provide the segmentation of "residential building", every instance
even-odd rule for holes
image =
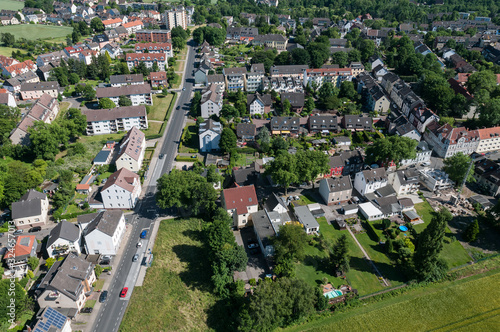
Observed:
[[[65,220],[61,220],[50,232],[46,244],[46,251],[48,256],[52,258],[59,256],[66,255],[71,252],[79,254],[81,253],[81,229],[75,224],[69,222]]]
[[[0,55],[0,70],[2,70],[7,67],[19,63],[19,61],[13,58],[2,55]]]
[[[32,257],[36,257],[37,246],[36,235],[20,235],[12,238],[10,236],[8,241],[9,245],[9,249],[5,251],[5,253],[3,257],[5,264],[11,272],[11,276],[18,278],[24,277],[28,270],[28,260]]]
[[[249,92],[254,92],[262,89],[262,81],[265,75],[265,69],[263,64],[252,64],[250,68],[249,72],[246,73],[246,91]]]
[[[162,71],[158,72],[151,72],[149,76],[149,77],[151,84],[152,87],[167,87],[168,85],[167,74],[165,71]]]
[[[429,169],[425,168],[419,171],[419,176],[421,184],[428,189],[433,192],[438,190],[442,190],[451,188],[455,183],[449,179],[448,174],[441,170],[437,169]]]
[[[199,140],[200,152],[210,152],[219,150],[219,144],[220,138],[222,131],[222,127],[220,123],[210,119],[205,122],[201,123],[199,127]]]
[[[337,149],[344,150],[350,150],[351,144],[351,138],[346,136],[337,136],[333,138],[333,142],[336,146]]]
[[[425,132],[427,127],[432,123],[439,122],[439,118],[434,112],[427,108],[418,107],[411,110],[404,115],[408,118],[409,122],[413,124],[422,135]]]
[[[136,32],[136,38],[134,38],[138,41],[145,42],[152,42],[163,43],[170,42],[171,38],[171,34],[170,30],[140,30]]]
[[[252,27],[233,27],[229,26],[227,29],[226,34],[226,39],[228,40],[232,40],[238,42],[248,43],[252,41],[255,37],[259,35],[258,30],[258,28]]]
[[[167,57],[165,53],[128,53],[126,56],[126,61],[129,71],[136,67],[141,63],[144,63],[148,69],[154,69],[155,63],[159,71],[164,70],[168,67]]]
[[[111,59],[115,59],[122,55],[123,53],[123,51],[119,45],[108,43],[101,47],[100,54],[105,54],[107,53],[110,57]]]
[[[207,75],[206,78],[206,85],[214,84],[218,86],[219,87],[219,91],[224,91],[225,89],[225,78],[223,74],[216,74],[212,75]]]
[[[416,158],[414,159],[405,159],[400,161],[401,166],[406,166],[424,163],[430,163],[432,151],[429,147],[427,143],[424,141],[420,141],[416,149]]]
[[[169,42],[157,42],[155,43],[141,43],[135,44],[135,52],[138,53],[145,53],[146,51],[149,53],[163,53],[167,54],[167,58],[172,57],[173,57],[172,44]]]
[[[310,234],[315,233],[319,231],[319,224],[316,220],[311,212],[308,208],[307,206],[296,206],[294,210],[295,215],[298,221],[301,223],[305,230],[306,234]]]
[[[270,76],[273,78],[297,78],[303,80],[304,74],[304,70],[308,69],[308,65],[273,65],[270,69]]]
[[[81,112],[87,117],[87,122],[86,135],[98,135],[114,133],[121,131],[128,131],[135,127],[144,130],[148,129],[148,122],[146,109],[144,105],[137,106],[132,106],[118,107],[111,109],[106,109],[92,110],[88,109]]]
[[[93,264],[74,254],[69,254],[65,259],[54,263],[40,283],[36,291],[38,305],[42,308],[46,307],[59,308],[71,308],[80,311],[84,306],[86,301],[92,292],[92,285],[96,280]]]
[[[276,134],[280,135],[287,134],[297,135],[299,132],[300,122],[298,117],[272,117],[270,125],[271,129],[271,132],[274,136]]]
[[[78,216],[78,222],[79,226],[83,231],[83,235],[85,242],[85,249],[87,254],[94,255],[106,255],[115,256],[117,253],[126,229],[125,218],[122,211],[114,210],[105,210],[99,212]]]
[[[29,71],[36,71],[37,67],[33,62],[32,60],[26,60],[20,63],[14,63],[8,66],[5,66],[2,71],[2,74],[8,78],[13,78],[17,76],[28,72]]]
[[[357,173],[360,172],[364,164],[362,155],[360,151],[357,150],[349,151],[343,151],[338,155],[331,156],[329,160],[329,165],[330,171],[327,176],[331,176],[336,177],[343,175],[344,176],[349,175],[353,176]]]
[[[146,84],[132,86],[131,85],[116,87],[111,87],[97,88],[96,93],[97,99],[104,98],[110,98],[117,106],[119,103],[119,97],[124,96],[128,97],[132,102],[132,106],[142,105],[141,104],[151,105],[153,104],[151,92],[151,86]]]
[[[376,85],[367,91],[367,106],[370,111],[381,113],[385,113],[389,110],[390,106],[390,102],[388,97],[378,85]]]
[[[109,29],[116,28],[121,25],[122,25],[122,19],[120,18],[114,18],[110,19],[102,21],[103,25],[104,25],[105,29]]]
[[[223,68],[222,72],[225,78],[226,88],[230,92],[238,90],[245,90],[245,83],[247,71],[246,67],[235,67],[233,68]]]
[[[285,92],[280,94],[281,103],[283,108],[284,102],[287,99],[290,103],[291,107],[290,111],[295,111],[293,112],[301,113],[304,108],[305,102],[305,97],[304,93],[298,92]]]
[[[343,204],[347,202],[351,199],[352,193],[352,188],[351,179],[349,175],[336,178],[325,178],[320,181],[319,192],[324,201],[328,205],[334,205]]]
[[[117,169],[125,168],[131,171],[136,173],[140,171],[144,157],[145,152],[146,148],[146,143],[145,134],[136,127],[134,125],[127,133],[123,138],[120,144],[119,151],[115,163]]]
[[[253,94],[247,94],[247,105],[250,115],[253,116],[257,114],[263,115],[270,112],[272,104],[272,99],[270,94],[262,94],[257,93]]]
[[[410,123],[404,123],[406,124],[398,125],[395,129],[395,134],[402,137],[406,137],[418,141],[416,142],[420,142],[421,139],[421,135],[415,127]]]
[[[402,195],[415,194],[419,189],[419,174],[415,170],[411,169],[405,170],[399,170],[395,172],[388,174],[388,182],[393,188],[398,195]]]
[[[256,132],[256,126],[255,124],[247,123],[239,123],[236,128],[236,132],[237,138],[241,139],[242,140],[247,140],[251,141],[255,140]]]
[[[17,104],[14,97],[10,92],[5,89],[1,89],[5,92],[0,92],[0,104],[5,105],[11,107],[17,107]]]
[[[500,150],[500,126],[496,126],[498,127],[486,128],[478,129],[477,131],[479,135],[480,140],[475,152],[479,153],[483,153]]]
[[[339,128],[338,123],[338,119],[336,115],[324,115],[316,114],[308,117],[308,123],[309,133],[317,133],[328,134],[331,132],[337,132]]]
[[[129,22],[122,25],[127,31],[128,34],[132,34],[136,32],[137,31],[142,30],[144,27],[144,25],[142,21],[140,20],[135,20],[130,22]]]
[[[441,126],[435,122],[430,124],[424,134],[424,138],[426,141],[433,149],[440,158],[448,158],[460,152],[469,155],[477,150],[479,144],[480,138],[479,134],[477,130],[469,130],[464,127],[454,128],[447,123]]]
[[[101,191],[101,196],[103,203],[104,209],[123,209],[127,210],[134,209],[141,192],[141,184],[139,175],[136,174],[126,168],[122,168],[109,176]]]
[[[184,29],[188,28],[187,27],[187,20],[186,13],[185,9],[181,6],[181,7],[168,10],[164,13],[165,20],[165,24],[167,28],[167,29],[171,30],[176,27],[181,27]]]
[[[225,189],[223,190],[221,199],[223,208],[233,217],[233,226],[237,228],[244,227],[251,219],[251,214],[258,211],[258,203],[254,185],[247,186],[242,186],[234,188]]]
[[[37,320],[33,328],[32,332],[43,332],[47,331],[62,332],[72,332],[71,321],[69,317],[63,314],[55,309],[51,307],[41,308],[42,312],[36,316]]]
[[[277,229],[269,216],[269,213],[265,210],[261,210],[252,214],[251,217],[254,231],[260,248],[265,257],[269,257],[274,255],[274,248],[272,242],[273,238],[277,235]]]
[[[48,219],[49,202],[46,194],[37,191],[31,188],[27,193],[22,196],[19,201],[12,203],[12,220],[16,229],[28,229],[37,226],[44,226]]]
[[[251,42],[253,46],[260,46],[264,48],[273,48],[277,50],[279,52],[286,51],[288,40],[286,37],[280,34],[268,34],[264,35],[259,35],[255,36]]]
[[[127,74],[125,75],[111,75],[110,78],[110,84],[112,87],[116,87],[130,85],[137,85],[144,84],[144,78],[143,74]]]
[[[485,158],[475,162],[474,174],[473,175],[476,182],[482,189],[490,195],[497,198],[500,194],[500,163]]]
[[[305,69],[303,72],[303,83],[304,87],[306,87],[314,82],[319,88],[325,82],[332,83],[335,87],[340,87],[341,82],[346,81],[351,81],[353,76],[350,68],[315,68],[313,69]]]
[[[354,187],[361,195],[366,196],[366,194],[374,193],[378,189],[379,189],[388,185],[388,178],[384,168],[375,168],[377,169],[366,170],[356,173],[354,183]]]
[[[5,89],[10,92],[15,94],[19,94],[21,90],[22,85],[26,84],[27,83],[35,83],[40,82],[38,75],[31,71],[27,72],[27,73],[19,75],[14,78],[6,79],[2,87],[4,89]]]
[[[352,77],[356,77],[365,71],[365,69],[364,65],[360,62],[352,62],[348,65],[351,70]]]
[[[49,82],[26,83],[22,84],[20,93],[21,95],[21,99],[26,100],[38,99],[42,97],[42,95],[47,94],[53,98],[57,98],[59,94],[60,87],[57,81],[47,81]]]
[[[373,126],[372,128],[373,120],[371,117],[364,117],[361,115],[345,115],[342,119],[342,125],[345,129],[353,131],[373,131]]]
[[[248,167],[242,168],[233,168],[232,173],[232,184],[237,187],[242,186],[250,185],[255,183],[258,179],[258,173],[256,169],[254,164],[252,164]]]
[[[215,84],[211,84],[202,94],[201,101],[200,100],[201,116],[202,118],[207,119],[214,115],[219,116],[221,110],[223,105],[223,95],[217,92],[218,88]]]

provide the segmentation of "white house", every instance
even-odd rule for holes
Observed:
[[[144,130],[148,129],[148,122],[146,109],[144,105],[140,105],[136,106],[117,107],[112,109],[83,110],[82,113],[87,117],[87,122],[86,135],[99,135],[113,133],[120,131],[128,131],[135,127]]]
[[[78,223],[83,231],[84,243],[87,254],[110,255],[116,255],[120,245],[124,233],[126,229],[125,218],[122,211],[114,210],[110,211],[108,210],[85,215],[78,216]]]
[[[80,311],[84,306],[86,301],[92,292],[92,284],[97,280],[94,271],[94,265],[81,257],[74,254],[69,254],[64,260],[55,262],[42,280],[36,291],[37,302],[41,308],[49,307],[58,308],[71,308]]]
[[[359,209],[363,216],[369,221],[377,220],[382,219],[384,215],[382,211],[375,206],[372,202],[365,202],[367,203],[363,203],[359,204]]]
[[[218,92],[218,88],[216,84],[211,84],[203,93],[200,103],[201,111],[201,116],[206,119],[210,118],[213,114],[219,116],[221,110],[223,105],[223,95]]]
[[[0,104],[6,105],[10,107],[16,107],[17,105],[14,96],[8,91],[0,93]]]
[[[145,134],[136,127],[131,128],[122,140],[118,154],[118,156],[115,162],[117,169],[125,168],[133,172],[137,172],[141,169],[146,147],[146,143]]]
[[[122,168],[109,176],[101,191],[101,196],[104,208],[117,209],[133,209],[141,192],[141,184],[139,175],[125,168]]]
[[[18,277],[20,278],[24,277],[28,270],[27,261],[32,257],[36,257],[37,243],[35,235],[22,235],[15,237],[9,237],[8,242],[9,246],[9,250],[6,250],[3,257],[5,265],[7,266],[10,271],[12,276]]]
[[[483,153],[492,151],[496,151],[500,150],[500,126],[495,127],[479,129],[477,130],[479,134],[480,139],[479,144],[476,150],[477,153]]]
[[[209,152],[219,150],[219,144],[220,138],[222,131],[222,127],[220,123],[216,122],[210,119],[205,122],[200,124],[199,129],[199,140],[200,152]]]
[[[49,234],[48,239],[46,243],[46,250],[49,257],[53,258],[56,256],[66,255],[70,252],[81,253],[81,232],[80,228],[76,224],[63,220],[57,224],[55,228],[53,228]]]
[[[360,194],[364,196],[367,194],[375,192],[376,190],[386,186],[388,184],[388,180],[387,175],[384,168],[376,168],[378,169],[366,170],[356,173],[354,183],[354,187]]]
[[[251,220],[251,214],[258,211],[258,203],[254,185],[250,185],[248,186],[242,186],[234,188],[225,189],[223,190],[221,199],[223,208],[233,217],[233,226],[238,228],[246,226],[247,222]]]
[[[449,189],[454,185],[454,182],[449,179],[448,174],[441,170],[437,169],[429,169],[425,168],[419,171],[420,175],[419,176],[421,184],[431,191]]]
[[[37,226],[43,226],[46,224],[48,217],[47,217],[49,205],[47,195],[39,192],[31,188],[25,195],[23,195],[19,201],[12,203],[12,219],[16,228],[19,229],[28,229]]]
[[[407,166],[412,165],[429,162],[431,157],[432,151],[429,147],[427,143],[424,141],[420,141],[416,149],[416,158],[414,159],[405,159],[400,162],[402,166]]]
[[[413,194],[417,192],[419,188],[419,175],[416,171],[412,169],[406,170],[399,170],[395,172],[388,174],[388,182],[394,189],[397,195],[404,195]]]
[[[311,234],[311,233],[319,231],[320,226],[307,206],[299,206],[295,207],[295,214],[297,218],[297,219],[303,226],[307,234]]]
[[[119,105],[119,97],[124,96],[128,97],[131,101],[133,106],[144,104],[149,105],[153,105],[151,90],[151,86],[148,84],[143,84],[141,85],[130,85],[115,87],[109,87],[97,88],[96,94],[98,101],[102,98],[108,98],[113,101],[115,105]]]
[[[252,95],[252,94],[247,95],[247,106],[249,110],[250,115],[254,115],[258,114],[262,115],[265,113],[269,113],[271,109],[272,103],[272,99],[270,94],[265,94],[261,95],[257,93]]]

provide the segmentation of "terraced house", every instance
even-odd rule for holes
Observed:
[[[142,105],[141,104],[151,105],[153,104],[151,92],[151,86],[148,84],[144,84],[140,85],[129,85],[117,87],[111,87],[97,88],[96,95],[99,102],[99,98],[108,98],[112,100],[118,106],[119,97],[124,96],[128,97],[132,102],[132,106]]]

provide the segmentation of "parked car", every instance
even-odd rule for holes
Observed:
[[[143,242],[139,241],[136,246],[138,248],[142,247],[142,243]]]
[[[88,313],[88,314],[92,313],[93,309],[94,308],[89,307],[86,307],[82,308],[80,312],[83,313]]]
[[[251,249],[257,248],[258,246],[258,244],[254,242],[249,242],[248,244],[248,248]]]
[[[159,159],[163,159],[164,155],[165,154],[160,154],[159,157]]]
[[[37,232],[42,230],[41,226],[36,226],[31,228],[30,227],[29,232]]]
[[[147,230],[143,230],[140,235],[141,240],[142,239],[145,239],[147,235]]]
[[[182,91],[185,91],[187,89],[184,87],[183,86]]]
[[[260,251],[260,250],[257,246],[257,248],[250,249],[250,254],[255,255],[259,253]]]
[[[124,287],[121,291],[120,293],[120,297],[122,298],[126,296],[128,291],[128,287]]]
[[[23,230],[21,229],[17,229],[19,230],[14,231],[13,235],[19,235],[23,233]]]
[[[140,255],[136,254],[133,256],[133,262],[136,262],[138,260],[139,256]]]
[[[104,291],[102,292],[101,293],[99,298],[99,302],[101,303],[104,303],[106,300],[108,295],[108,291]]]

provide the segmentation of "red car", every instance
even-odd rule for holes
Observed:
[[[121,298],[125,297],[128,291],[128,287],[124,287],[120,293],[120,297],[123,297]]]

